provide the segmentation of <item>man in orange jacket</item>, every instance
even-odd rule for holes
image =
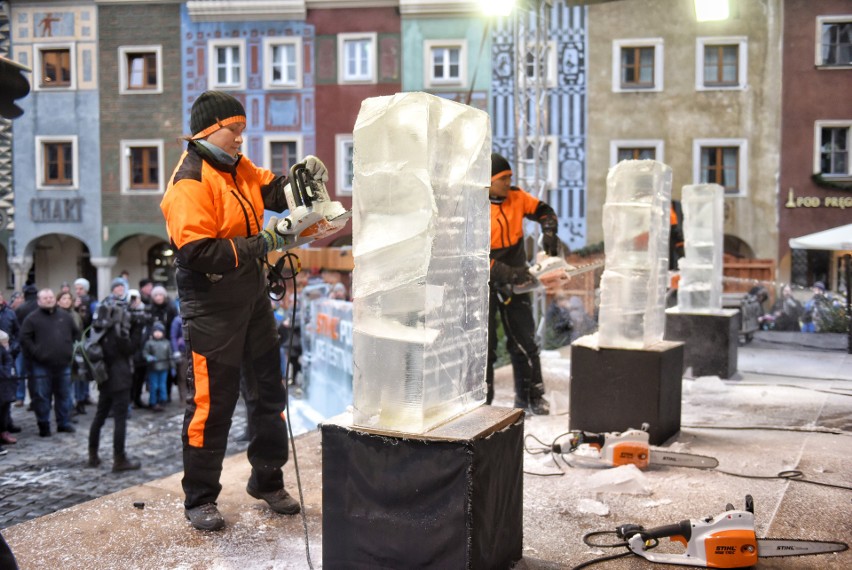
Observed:
[[[543,249],[550,256],[557,256],[559,240],[557,236],[558,220],[554,210],[547,204],[521,189],[511,185],[512,171],[507,158],[492,152],[492,175],[489,196],[491,203],[491,261],[489,311],[489,341],[486,378],[487,386],[486,403],[490,404],[493,398],[493,366],[496,359],[497,343],[497,315],[499,311],[513,369],[515,393],[515,407],[528,408],[535,414],[549,414],[549,406],[545,400],[538,345],[535,340],[535,326],[530,293],[517,294],[512,292],[513,287],[531,281],[524,244],[523,219],[531,219],[541,224]]]
[[[280,212],[288,208],[284,192],[288,179],[256,166],[240,153],[246,121],[244,105],[228,93],[209,91],[202,93],[193,104],[190,117],[191,138],[173,174],[161,204],[176,257],[176,275],[188,362],[188,400],[182,434],[184,463],[185,516],[197,530],[219,530],[226,524],[215,503],[222,487],[219,481],[233,414],[240,391],[241,374],[250,393],[258,395],[256,401],[249,402],[249,432],[253,434],[247,453],[252,469],[246,490],[250,496],[266,501],[276,513],[297,514],[301,505],[284,490],[282,468],[288,458],[288,440],[284,418],[287,396],[282,380],[276,323],[266,291],[263,262],[268,252],[282,248],[286,241],[275,231],[276,217],[263,229],[264,209]],[[314,178],[328,180],[326,168],[318,158],[309,156],[303,160]]]

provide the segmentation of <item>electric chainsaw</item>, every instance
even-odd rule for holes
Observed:
[[[563,258],[556,256],[549,256],[544,252],[538,252],[535,263],[528,268],[530,279],[520,284],[513,286],[512,291],[516,293],[523,293],[545,288],[548,293],[554,293],[567,284],[576,267],[569,264]]]
[[[281,251],[285,251],[335,233],[343,228],[351,216],[351,210],[346,210],[340,202],[330,200],[325,183],[320,180],[314,179],[304,162],[294,164],[290,171],[289,183],[283,188],[290,213],[278,222],[275,230],[285,238],[286,244]]]
[[[559,444],[554,444],[554,450],[558,453],[569,453],[581,463],[585,463],[590,466],[613,467],[631,464],[643,470],[651,464],[710,469],[718,466],[718,461],[714,458],[706,456],[674,452],[649,447],[649,435],[646,429],[630,429],[623,432],[593,433],[582,431],[572,431],[567,449]]]
[[[616,530],[616,535],[626,540],[628,549],[635,554],[655,563],[674,564],[711,568],[742,568],[754,565],[758,558],[812,555],[842,552],[848,549],[848,544],[840,542],[787,539],[756,538],[754,522],[754,508],[752,495],[745,495],[745,510],[735,510],[731,504],[727,505],[725,512],[716,516],[693,520],[685,520],[678,523],[649,529],[633,524],[620,525]],[[655,553],[650,550],[658,544],[659,539],[667,537],[686,546],[686,551],[681,554]]]

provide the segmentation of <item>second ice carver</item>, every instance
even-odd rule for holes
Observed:
[[[197,530],[219,530],[226,524],[215,503],[221,490],[220,478],[232,417],[239,394],[241,374],[256,399],[248,415],[249,432],[253,434],[247,453],[252,468],[246,491],[250,496],[266,501],[274,512],[291,515],[300,512],[300,505],[284,489],[282,468],[288,459],[288,438],[283,416],[287,395],[282,379],[276,322],[265,289],[266,280],[261,259],[286,245],[284,238],[275,231],[277,217],[263,227],[264,209],[280,212],[288,208],[284,190],[287,178],[255,165],[240,152],[246,126],[246,112],[241,102],[227,93],[206,90],[192,104],[190,122],[192,134],[161,203],[170,238],[176,251],[177,279],[188,360],[188,399],[182,435],[184,468],[185,515]],[[327,180],[326,168],[318,158],[309,156],[302,161],[315,179]]]
[[[521,189],[511,185],[512,171],[508,160],[499,154],[492,152],[491,185],[488,190],[491,206],[491,261],[488,332],[487,389],[486,403],[491,404],[494,395],[493,380],[498,340],[496,335],[498,311],[501,318],[514,374],[515,407],[528,408],[535,414],[544,415],[549,413],[549,406],[543,397],[544,391],[538,347],[535,340],[535,326],[530,293],[513,293],[512,288],[530,281],[524,244],[524,218],[538,222],[542,229],[542,245],[546,255],[555,256],[558,250],[557,216],[549,205]]]

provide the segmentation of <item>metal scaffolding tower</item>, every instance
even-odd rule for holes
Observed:
[[[527,0],[519,3],[514,13],[514,26],[515,64],[513,90],[516,143],[513,163],[517,165],[516,178],[518,185],[539,199],[547,201],[547,187],[548,119],[547,62],[549,18],[553,0]],[[539,291],[534,296],[533,309],[536,322],[540,323],[538,330],[539,340],[543,329],[546,299],[544,293]],[[531,240],[533,259],[539,250],[540,227],[536,224],[528,224],[527,233]]]

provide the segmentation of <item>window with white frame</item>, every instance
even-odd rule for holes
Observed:
[[[336,146],[336,166],[335,170],[336,190],[338,195],[352,195],[354,172],[354,146],[352,134],[337,134],[335,138]]]
[[[852,165],[850,165],[850,139],[852,139],[852,120],[848,121],[819,121],[815,122],[814,144],[814,172],[826,177],[849,178],[852,174]]]
[[[741,90],[746,87],[747,79],[747,37],[702,37],[696,39],[696,90]]]
[[[532,53],[527,54],[526,64],[525,68],[528,79],[534,78],[537,73],[545,78],[545,82],[546,86],[552,88],[556,86],[557,82],[557,68],[558,64],[557,57],[557,49],[556,42],[552,40],[544,44],[544,51],[541,55],[538,69],[536,69],[535,64],[536,59]]]
[[[208,44],[208,67],[209,71],[208,80],[208,88],[213,89],[246,89],[245,41],[241,39],[220,40],[211,40]]]
[[[664,142],[661,140],[647,139],[632,139],[628,140],[610,140],[610,166],[614,166],[619,162],[623,160],[656,160],[664,163]]]
[[[122,46],[118,48],[119,56],[119,93],[124,94],[139,94],[162,93],[162,46],[156,45],[154,46]]]
[[[847,67],[852,66],[852,14],[850,15],[820,16],[816,21],[816,65],[826,67]]]
[[[426,40],[424,44],[424,68],[425,72],[424,83],[425,87],[456,86],[463,86],[467,80],[467,46],[465,40]]]
[[[663,49],[664,43],[662,38],[643,38],[641,39],[628,39],[614,40],[612,46],[612,92],[657,91],[663,91]]]
[[[298,89],[302,87],[302,39],[298,37],[273,38],[268,37],[263,40],[265,62],[264,67],[264,89]]]
[[[541,151],[541,160],[535,160],[536,152],[535,148],[531,145],[527,147],[520,165],[519,172],[520,176],[518,182],[522,184],[534,182],[536,175],[540,181],[544,181],[546,189],[551,190],[558,188],[558,138],[554,135],[549,135],[544,138],[544,146]],[[533,190],[529,188],[525,190]]]
[[[724,187],[725,196],[747,196],[748,164],[747,140],[743,139],[694,139],[693,144],[693,177],[694,183],[717,183]]]
[[[377,33],[343,33],[338,35],[338,83],[377,83],[377,66],[376,59]]]
[[[74,44],[35,44],[34,49],[34,73],[33,90],[72,90],[76,88],[76,61]]]
[[[302,146],[302,137],[299,135],[273,135],[269,136],[264,136],[264,151],[265,159],[264,163],[266,167],[277,175],[289,175],[290,168],[299,161],[303,155]]]
[[[36,136],[36,171],[37,189],[77,189],[79,185],[78,146],[77,136],[56,137]]]
[[[120,144],[121,160],[121,192],[125,194],[155,194],[164,192],[164,148],[162,139],[152,140],[122,140]]]

